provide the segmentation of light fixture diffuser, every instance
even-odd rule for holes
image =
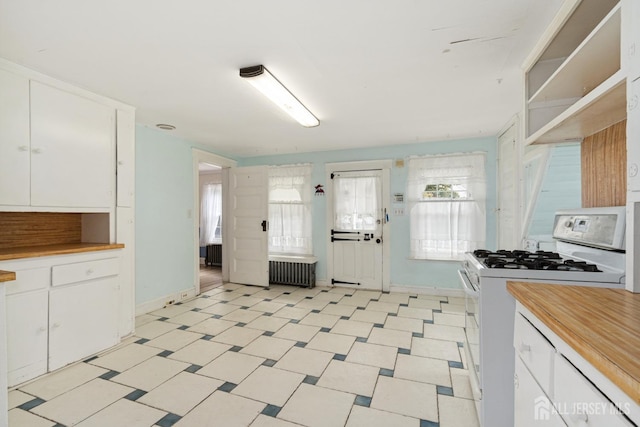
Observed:
[[[314,127],[319,125],[319,120],[285,87],[262,65],[257,65],[240,69],[240,77],[244,78],[279,107],[302,125],[306,127]]]

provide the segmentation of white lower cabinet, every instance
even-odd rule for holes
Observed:
[[[515,367],[514,386],[515,390],[514,397],[514,403],[515,427],[534,427],[538,426],[557,427],[565,427],[566,425],[558,413],[553,408],[551,401],[529,371],[520,357],[516,356],[515,363]]]
[[[1,262],[0,269],[16,272],[16,280],[6,284],[7,353],[8,385],[13,386],[79,360],[117,344],[120,338],[118,331],[119,321],[118,296],[119,289],[120,251],[108,251],[88,254],[56,256]]]

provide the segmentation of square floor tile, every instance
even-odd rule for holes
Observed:
[[[369,427],[387,427],[391,426],[396,427],[420,427],[420,421],[419,419],[370,408],[359,406],[354,406],[349,416],[346,427],[360,427],[364,426]]]
[[[398,317],[410,318],[423,320],[433,320],[433,313],[431,309],[420,308],[404,307],[400,307],[398,311]]]
[[[401,317],[396,317],[388,316],[384,325],[384,329],[389,329],[405,331],[420,333],[423,333],[423,327],[424,323],[422,319],[417,319]]]
[[[239,298],[243,295],[231,292],[222,292],[214,295],[211,295],[210,298],[219,301],[230,302]]]
[[[447,303],[441,303],[441,307],[442,313],[456,314],[460,315],[464,315],[465,313],[465,306],[463,303],[462,305]]]
[[[342,320],[344,319],[338,321],[336,325],[332,328],[331,333],[354,336],[357,337],[368,337],[373,327],[373,323],[357,321],[353,320]]]
[[[184,416],[192,409],[215,391],[219,387],[224,383],[222,380],[215,379],[185,372],[181,372],[137,400],[139,402],[164,411]]]
[[[325,300],[309,299],[303,299],[294,306],[297,308],[301,308],[313,310],[321,310],[325,308],[329,303],[330,302]]]
[[[144,345],[162,349],[169,350],[174,352],[184,347],[193,342],[202,338],[202,334],[185,331],[176,329],[151,340],[145,343]]]
[[[444,325],[461,327],[465,327],[465,318],[463,314],[436,313],[433,314],[434,325]]]
[[[465,337],[464,330],[462,327],[458,327],[445,325],[429,324],[425,324],[424,327],[423,337],[428,338],[452,341],[459,342],[465,342]]]
[[[296,304],[306,298],[305,297],[304,295],[288,294],[283,294],[272,300],[272,302],[280,303],[285,304]]]
[[[409,295],[408,294],[400,293],[390,293],[388,294],[383,294],[377,299],[381,302],[385,302],[401,304],[408,304],[409,299]]]
[[[356,310],[349,320],[372,323],[377,324],[384,324],[388,315],[386,312],[376,311],[360,310]]]
[[[160,357],[156,356],[112,378],[111,381],[115,382],[146,391],[151,390],[190,366],[189,364],[164,357]]]
[[[340,320],[340,316],[323,314],[317,313],[310,313],[299,322],[302,324],[322,327],[331,328]]]
[[[250,307],[255,305],[263,301],[263,299],[254,297],[252,296],[245,296],[244,294],[238,298],[233,300],[233,304],[242,306],[246,307]]]
[[[260,414],[251,425],[251,427],[296,427],[300,424],[295,424],[281,419],[270,416]]]
[[[378,328],[374,328],[369,335],[367,342],[371,343],[391,346],[403,348],[411,348],[412,333],[407,331],[401,331],[389,329]]]
[[[239,306],[230,304],[226,304],[220,303],[216,300],[217,303],[202,309],[201,312],[209,314],[223,316],[228,314],[241,308]]]
[[[311,427],[330,427],[341,426],[345,424],[355,399],[354,395],[310,385],[306,384],[302,384],[291,397],[278,414],[279,418]]]
[[[132,388],[101,379],[95,379],[87,383],[42,404],[32,409],[31,412],[55,421],[66,426],[74,425],[132,392]]]
[[[355,296],[349,297],[344,297],[339,301],[337,305],[357,308],[358,307],[366,307],[371,300],[371,298],[362,296],[358,297],[354,295]]]
[[[200,310],[211,306],[219,302],[210,298],[198,297],[188,301],[184,302],[182,305],[193,308],[196,308]]]
[[[262,335],[262,331],[254,329],[239,327],[234,326],[234,327],[228,329],[213,338],[212,337],[212,341],[239,346],[243,347],[247,345],[258,337]]]
[[[226,315],[221,318],[223,320],[233,321],[236,322],[248,323],[263,315],[261,312],[253,311],[244,309],[240,309],[232,312]]]
[[[188,331],[209,335],[217,335],[222,333],[228,329],[236,325],[237,322],[219,319],[210,318],[208,319],[188,328]]]
[[[56,423],[23,410],[18,408],[9,410],[8,414],[8,418],[9,426],[14,427],[52,427],[56,425]]]
[[[203,375],[219,379],[236,384],[238,384],[248,376],[252,372],[265,361],[265,359],[253,356],[235,352],[226,352],[210,363],[197,371],[197,375]]]
[[[178,305],[172,304],[174,305],[169,305],[161,309],[149,313],[156,316],[170,318],[189,311],[190,311],[192,307],[183,305],[182,304]]]
[[[282,328],[285,325],[289,323],[290,319],[283,318],[272,316],[262,316],[245,325],[248,328],[256,329],[264,331],[275,332]]]
[[[473,400],[459,398],[441,395],[438,395],[438,402],[440,418],[440,425],[444,427],[479,427],[479,424],[475,404]]]
[[[21,387],[20,390],[34,396],[47,400],[51,399],[90,381],[109,371],[103,368],[83,363],[79,363],[62,370],[55,371]]]
[[[356,307],[337,304],[328,304],[323,310],[322,308],[321,314],[335,315],[340,316],[344,316],[351,317],[356,310]]]
[[[156,348],[134,343],[105,354],[95,359],[91,360],[90,364],[102,367],[111,370],[122,372],[158,354],[160,350]]]
[[[135,330],[135,335],[142,338],[151,339],[155,338],[159,336],[172,330],[177,329],[180,325],[164,321],[152,321],[144,325],[143,325]]]
[[[139,427],[146,427],[154,424],[165,416],[166,412],[153,408],[125,399],[121,399],[76,425],[79,427],[93,427],[116,426]]]
[[[270,404],[282,407],[304,379],[304,375],[265,366],[260,366],[235,388],[231,393]]]
[[[167,320],[167,322],[175,323],[179,325],[183,325],[192,326],[205,320],[211,317],[209,314],[200,312],[189,311],[173,317]]]
[[[213,426],[236,427],[245,427],[250,425],[251,423],[265,407],[264,403],[242,397],[221,391],[216,391],[174,425],[176,427],[196,427]]]
[[[457,342],[451,341],[439,340],[428,338],[420,338],[414,337],[412,340],[411,353],[412,355],[452,361],[460,361],[460,357]]]
[[[278,368],[303,374],[319,377],[332,359],[334,354],[322,351],[314,350],[307,348],[292,347],[274,366]]]
[[[456,397],[464,398],[469,399],[473,399],[473,395],[471,387],[469,374],[468,370],[464,369],[450,368],[451,379],[453,387],[454,395]]]
[[[366,309],[368,311],[378,311],[388,313],[397,313],[399,308],[399,303],[382,302],[376,301],[372,301],[367,304]]]
[[[285,318],[289,319],[300,320],[306,316],[307,314],[311,312],[311,309],[304,308],[288,307],[284,307],[273,314],[273,316],[281,318]]]
[[[286,325],[273,335],[276,337],[297,341],[308,342],[319,332],[321,328],[316,326],[294,324],[290,324]]]
[[[336,293],[325,292],[321,292],[314,296],[314,300],[324,301],[331,302],[337,302],[341,300],[344,296],[344,295]]]
[[[249,310],[253,311],[257,311],[267,313],[274,313],[279,310],[285,307],[287,305],[283,303],[278,303],[271,301],[263,301],[250,307]]]
[[[378,291],[368,290],[357,290],[353,295],[353,297],[357,298],[378,299],[383,295],[382,292]]]
[[[160,316],[156,316],[149,314],[146,314],[138,316],[135,319],[135,327],[136,329],[142,326],[143,325],[155,320],[158,320]]]
[[[418,298],[418,299],[411,298],[409,301],[408,306],[410,308],[433,309],[441,309],[439,299],[422,299]]]
[[[427,384],[384,376],[380,376],[371,403],[371,408],[395,413],[429,421],[438,422],[438,405],[435,385]]]
[[[34,399],[34,396],[24,393],[19,390],[13,390],[8,392],[8,409],[11,409],[23,404]]]
[[[394,369],[398,348],[367,343],[355,342],[347,356],[346,361],[349,362],[388,369]]]
[[[306,348],[330,352],[340,354],[347,354],[352,347],[356,339],[356,337],[331,333],[320,332],[307,344]]]
[[[278,338],[264,336],[260,336],[241,350],[241,353],[249,354],[267,359],[275,360],[279,360],[289,349],[295,345],[294,341]]]
[[[396,364],[394,372],[394,377],[415,381],[451,387],[451,382],[448,362],[444,360],[409,355],[399,354],[397,358]]]
[[[168,356],[168,358],[202,366],[207,364],[231,348],[231,345],[214,342],[200,339],[184,347]]]
[[[377,381],[379,369],[378,367],[369,366],[334,360],[329,363],[329,364],[317,383],[317,385],[323,387],[369,397],[373,395],[374,388]]]

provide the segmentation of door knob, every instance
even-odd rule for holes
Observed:
[[[383,241],[382,240],[381,238],[377,238],[376,241],[377,244],[379,244]]]
[[[263,220],[261,224],[263,232],[266,232],[268,228],[268,222],[269,221]]]

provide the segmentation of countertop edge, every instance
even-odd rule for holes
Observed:
[[[506,287],[513,297],[532,313],[554,333],[596,369],[637,403],[640,403],[640,381],[615,359],[608,350],[598,343],[589,341],[551,313],[548,307],[543,306],[546,301],[531,301],[525,293],[535,293],[537,287],[543,286],[547,288],[552,287],[564,288],[564,285],[556,285],[529,283],[509,281]],[[601,288],[602,292],[609,292],[613,289]]]
[[[72,244],[45,246],[40,246],[34,247],[9,249],[0,251],[0,261],[5,261],[18,259],[42,257],[46,256],[72,254],[100,251],[119,249],[123,249],[125,245],[121,243],[80,243],[76,244]]]

